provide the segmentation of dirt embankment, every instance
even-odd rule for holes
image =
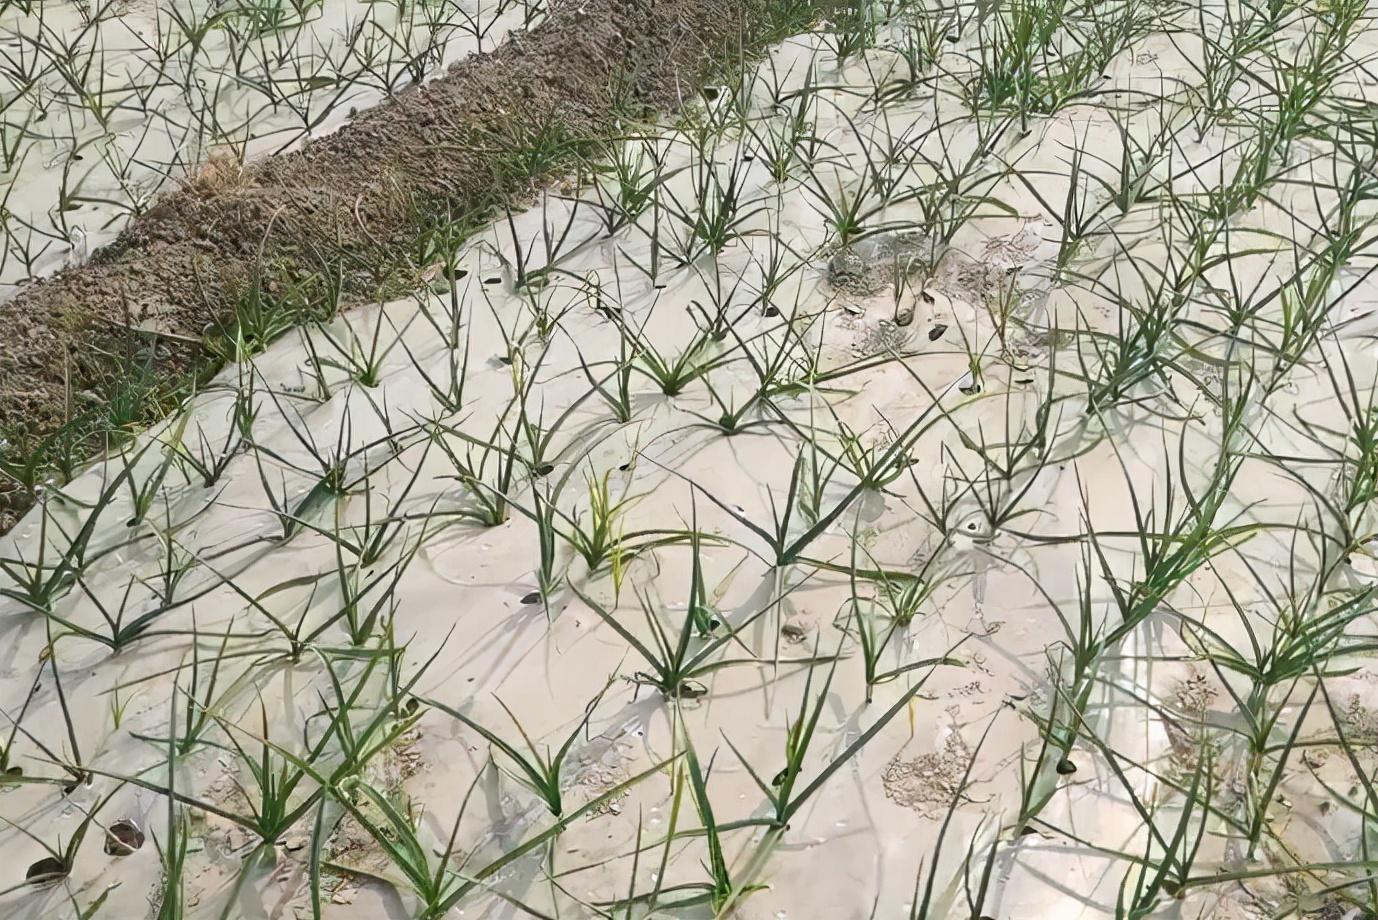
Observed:
[[[525,189],[543,173],[569,165],[568,149],[615,131],[618,118],[630,111],[673,108],[717,65],[779,24],[760,0],[558,0],[545,22],[494,50],[458,63],[443,77],[360,114],[347,127],[289,154],[241,167],[213,160],[189,185],[157,203],[87,264],[34,283],[0,306],[0,425],[10,463],[32,457],[36,467],[52,464],[47,454],[98,451],[115,421],[143,422],[182,393],[193,376],[206,370],[206,328],[224,322],[252,282],[276,297],[303,277],[342,279],[346,302],[366,301],[403,288],[425,267],[415,251],[427,225],[443,214],[473,215]],[[0,532],[8,528],[33,499],[24,485],[8,477],[0,486]]]

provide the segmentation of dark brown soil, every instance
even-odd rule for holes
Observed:
[[[528,189],[541,174],[569,166],[569,157],[533,162],[521,153],[544,147],[560,151],[609,134],[627,113],[675,107],[722,61],[736,59],[769,28],[765,0],[559,0],[547,20],[529,32],[515,35],[493,52],[458,63],[443,77],[357,116],[350,125],[297,151],[244,168],[214,159],[188,186],[162,199],[87,264],[31,284],[0,308],[0,435],[9,441],[9,456],[43,456],[55,431],[95,453],[110,435],[110,423],[80,429],[82,416],[125,419],[176,400],[196,374],[206,372],[205,335],[227,317],[252,282],[275,294],[305,276],[341,278],[346,305],[400,292],[428,268],[413,255],[426,226],[442,214],[477,214]],[[0,531],[7,529],[32,500],[26,487],[0,482]],[[132,396],[126,384],[134,367],[148,368]],[[113,414],[109,400],[123,399],[140,407]]]

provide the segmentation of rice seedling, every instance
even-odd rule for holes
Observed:
[[[209,653],[202,648],[200,632],[193,626],[190,652],[191,660],[179,669],[187,671],[186,684],[175,683],[168,737],[162,739],[141,735],[146,740],[160,743],[167,747],[170,760],[188,755],[202,743],[208,730],[216,725],[213,715],[222,705],[236,694],[248,675],[247,671],[217,692],[221,679],[221,669],[228,658],[229,642],[233,635],[233,621],[219,637],[219,645],[211,646]]]
[[[549,202],[546,198],[541,205],[541,229],[538,239],[527,245],[518,233],[511,208],[506,211],[507,225],[513,250],[510,258],[501,249],[495,253],[500,261],[510,274],[513,288],[530,291],[533,296],[551,282],[553,276],[559,272],[559,265],[582,240],[571,242],[570,235],[579,222],[581,199],[575,199],[560,225],[554,225],[548,220]],[[543,338],[555,324],[551,324],[541,332]]]
[[[905,3],[898,16],[901,33],[900,38],[881,46],[897,54],[904,68],[898,75],[893,73],[877,86],[877,102],[883,105],[887,102],[912,97],[940,64],[948,43],[948,36],[958,32],[960,9],[944,9],[941,4],[933,5],[922,3]]]
[[[340,321],[345,325],[343,341],[337,339],[327,326],[321,325],[317,327],[325,343],[335,355],[326,358],[314,357],[317,353],[314,344],[308,346],[313,353],[313,363],[318,367],[328,367],[343,371],[355,382],[364,387],[377,387],[380,381],[385,360],[409,327],[410,321],[401,328],[394,330],[395,338],[385,345],[382,338],[386,315],[385,310],[379,309],[374,317],[373,328],[366,338],[356,333],[348,315],[342,315]]]
[[[465,435],[457,429],[437,422],[429,430],[434,442],[449,461],[454,472],[452,477],[464,488],[466,495],[474,504],[473,510],[460,510],[459,514],[490,527],[498,526],[507,520],[511,490],[519,470],[516,436],[506,431],[501,418],[492,430],[492,441],[487,441]],[[463,445],[463,456],[447,436],[452,436]]]
[[[1100,220],[1099,211],[1092,210],[1088,200],[1089,182],[1082,165],[1085,154],[1082,146],[1074,146],[1070,152],[1067,177],[1067,192],[1060,208],[1045,198],[1038,188],[1043,180],[1027,171],[1016,171],[1016,175],[1028,191],[1057,222],[1062,231],[1055,268],[1058,273],[1065,272]]]
[[[774,183],[785,183],[796,175],[803,164],[814,162],[825,148],[825,142],[815,131],[819,96],[813,85],[814,77],[811,69],[806,73],[804,86],[774,103],[776,118],[751,119],[745,124],[751,159],[762,161]]]
[[[773,493],[769,498],[771,521],[769,527],[752,521],[740,511],[729,506],[699,484],[690,481],[696,492],[730,515],[764,543],[768,552],[763,558],[780,568],[797,562],[809,546],[841,517],[864,492],[880,488],[908,446],[930,423],[929,416],[938,406],[936,400],[904,428],[896,431],[888,444],[876,453],[861,455],[862,466],[855,471],[857,480],[843,496],[826,509],[816,505],[816,514],[808,515],[809,526],[795,535],[796,514],[800,511],[800,497],[809,498],[806,489],[811,471],[816,475],[819,466],[809,464],[801,452],[792,466],[789,483],[782,502],[777,503]],[[815,489],[813,494],[821,494],[821,489]]]
[[[614,557],[624,560],[635,550],[631,548],[638,535],[625,533],[620,520],[637,498],[624,493],[614,499],[609,488],[610,471],[605,471],[601,477],[585,472],[588,500],[587,522],[582,521],[577,514],[569,519],[570,527],[565,538],[591,571],[595,571]]]
[[[612,685],[611,680],[586,707],[583,719],[573,728],[554,752],[548,746],[543,754],[539,751],[514,714],[501,700],[497,701],[519,732],[528,752],[524,754],[493,732],[459,711],[440,702],[429,699],[423,701],[449,715],[479,734],[493,747],[501,751],[516,768],[521,778],[541,799],[552,814],[559,819],[565,807],[562,795],[562,767],[573,745],[585,731],[598,705]]]
[[[668,397],[678,396],[692,383],[731,360],[731,355],[714,355],[712,330],[700,326],[689,342],[677,354],[666,354],[644,334],[644,329],[619,323],[619,329],[630,342],[630,348],[636,358],[633,368],[655,384],[662,394]]]
[[[399,869],[426,910],[425,916],[441,916],[441,904],[457,893],[457,881],[451,868],[459,822],[466,810],[480,774],[461,800],[459,814],[445,848],[436,860],[421,841],[419,829],[413,816],[405,814],[375,788],[365,783],[351,784],[345,791],[346,810],[352,808],[356,819],[384,850],[391,864]],[[358,806],[368,803],[382,816],[380,820],[374,818]]]
[[[806,683],[804,705],[796,721],[791,724],[787,737],[785,766],[769,783],[743,759],[743,765],[770,805],[773,812],[751,822],[763,824],[769,829],[758,848],[758,854],[769,853],[789,828],[789,823],[815,794],[841,769],[898,715],[924,687],[926,678],[922,678],[902,694],[896,702],[865,729],[857,733],[853,741],[797,791],[795,787],[802,771],[802,762],[812,742],[826,689],[820,697],[810,703]],[[732,905],[751,889],[750,874],[729,892],[724,891],[724,906]],[[749,866],[749,873],[760,865],[760,855]],[[930,675],[934,666],[946,661],[927,662]],[[830,684],[831,672],[825,686]]]
[[[608,373],[600,377],[594,376],[593,367],[580,354],[579,367],[592,388],[590,392],[597,395],[611,411],[614,421],[622,425],[631,421],[634,414],[632,383],[636,370],[632,345],[626,336],[619,336],[619,353],[608,362],[613,366]]]
[[[705,256],[717,254],[745,232],[745,225],[764,210],[764,205],[757,199],[749,197],[746,185],[747,160],[739,151],[727,163],[720,163],[715,145],[717,136],[704,129],[694,138],[690,162],[686,169],[690,187],[686,196],[677,195],[670,185],[662,186],[663,194],[657,198],[658,207],[670,219],[670,240],[660,244],[660,250],[680,265],[692,265]]]
[[[0,557],[0,567],[11,583],[0,589],[0,596],[17,601],[30,611],[49,614],[54,603],[70,591],[85,566],[93,560],[88,551],[97,531],[101,516],[114,502],[130,474],[130,467],[126,466],[105,482],[79,529],[70,535],[55,519],[50,504],[61,502],[56,497],[46,497],[41,505],[37,552],[31,563],[21,554],[11,557]],[[49,537],[49,527],[57,531],[58,546]]]
[[[256,378],[253,374],[240,371],[238,384],[234,390],[233,402],[230,412],[231,423],[227,425],[221,438],[212,438],[198,420],[195,446],[188,445],[185,436],[178,439],[172,448],[176,456],[174,463],[198,476],[204,488],[210,489],[222,478],[232,461],[252,443],[254,424],[260,410],[255,392]]]
[[[840,627],[845,635],[855,634],[862,656],[866,703],[872,702],[875,688],[911,672],[939,664],[959,663],[949,656],[907,662],[891,668],[882,668],[881,662],[896,634],[908,629],[919,609],[929,598],[936,585],[936,578],[932,573],[939,556],[936,552],[916,575],[890,573],[879,567],[863,570],[858,566],[856,541],[854,537],[850,564],[846,570],[850,581],[850,596],[845,617]],[[873,599],[861,597],[859,582],[863,576],[881,586],[881,595]]]
[[[836,163],[806,161],[803,165],[806,189],[816,201],[819,213],[841,246],[902,226],[893,222],[877,221],[901,197],[898,193],[909,170],[907,166],[890,171],[898,165],[874,155],[864,141],[862,147],[867,167],[855,185],[842,177],[850,172]],[[834,168],[825,171],[827,164]]]
[[[686,750],[685,758],[693,801],[707,842],[709,860],[707,868],[712,880],[703,886],[707,889],[703,897],[715,913],[720,913],[740,896],[749,892],[750,888],[740,888],[734,883],[725,858],[720,831],[713,813],[711,800],[707,787],[707,776],[711,773],[712,763],[704,771],[691,745]],[[676,902],[678,907],[692,905],[696,899],[691,898]]]
[[[1255,525],[1223,526],[1216,520],[1230,493],[1230,487],[1241,466],[1239,459],[1231,455],[1230,446],[1241,423],[1246,396],[1237,397],[1226,408],[1221,439],[1223,449],[1204,488],[1189,494],[1189,504],[1179,512],[1176,499],[1165,496],[1162,505],[1144,510],[1136,496],[1131,494],[1144,573],[1127,587],[1114,577],[1101,541],[1092,535],[1090,544],[1113,595],[1122,621],[1108,633],[1105,642],[1113,642],[1134,630],[1184,579],[1213,556],[1249,537],[1255,530]],[[1177,459],[1183,470],[1187,468],[1180,444]],[[1170,490],[1172,480],[1169,466],[1165,484]]]
[[[634,683],[655,688],[668,700],[694,700],[707,695],[708,688],[703,679],[724,668],[757,662],[756,657],[734,658],[718,658],[717,654],[729,645],[739,642],[738,635],[771,610],[779,599],[763,606],[738,622],[717,622],[707,631],[703,605],[692,602],[701,588],[696,578],[691,584],[691,602],[679,623],[665,623],[667,612],[656,610],[651,598],[638,590],[637,599],[650,634],[650,640],[640,638],[618,619],[615,613],[577,588],[571,587],[579,599],[641,656],[649,669],[634,672],[631,679]],[[700,548],[697,541],[691,543],[691,551],[698,555]]]
[[[75,722],[61,678],[61,669],[52,655],[44,664],[52,682],[62,728],[61,751],[55,751],[52,746],[44,742],[34,730],[22,726],[24,712],[17,718],[11,719],[14,732],[6,751],[7,761],[13,748],[15,737],[21,735],[40,752],[45,763],[60,768],[65,775],[58,777],[25,776],[22,769],[10,768],[6,774],[11,782],[54,784],[58,787],[66,798],[91,785],[94,774],[86,766]],[[41,671],[23,708],[28,709],[30,699],[40,691]],[[56,638],[50,625],[45,629],[49,648],[56,648]]]
[[[420,842],[416,825],[365,783],[350,783],[339,800],[405,875],[422,902],[419,916],[429,920],[443,916],[476,891],[487,891],[486,880],[525,856],[544,848],[573,822],[595,811],[639,783],[668,767],[672,760],[660,763],[588,802],[537,834],[483,866],[463,872],[468,859],[456,870],[451,859],[453,840],[441,853],[438,868],[431,870],[431,851]],[[384,822],[376,822],[360,809],[348,794],[351,790],[367,797],[385,816]]]
[[[876,43],[880,22],[880,12],[876,5],[868,0],[849,0],[838,4],[829,16],[829,28],[825,33],[825,41],[839,67]]]
[[[653,138],[633,136],[611,140],[600,157],[589,164],[588,168],[604,181],[593,184],[597,207],[600,211],[607,236],[612,237],[625,228],[636,224],[654,203],[662,186],[677,173],[667,166],[668,151]]]
[[[465,387],[469,360],[468,339],[461,350],[447,349],[444,356],[445,362],[443,372],[438,374],[425,367],[407,345],[404,339],[399,338],[398,342],[406,353],[410,364],[422,376],[438,409],[443,413],[452,414],[460,412],[465,406]],[[430,316],[429,312],[423,308],[423,315]]]

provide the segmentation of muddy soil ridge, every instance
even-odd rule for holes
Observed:
[[[694,87],[759,25],[761,0],[555,0],[548,18],[529,32],[516,33],[494,51],[454,64],[445,75],[357,115],[350,124],[291,153],[242,167],[215,158],[181,189],[162,199],[87,263],[30,284],[0,307],[0,432],[13,456],[30,455],[74,418],[101,408],[134,366],[158,379],[143,386],[172,385],[205,368],[204,333],[226,317],[251,280],[271,290],[323,265],[342,276],[346,303],[378,299],[385,284],[378,267],[421,269],[404,249],[415,242],[425,213],[475,213],[530,186],[536,169],[513,168],[516,152],[605,136],[629,108],[670,109],[695,91]],[[8,528],[33,498],[13,480],[0,483],[0,532]],[[105,441],[100,430],[81,434],[93,452]]]

